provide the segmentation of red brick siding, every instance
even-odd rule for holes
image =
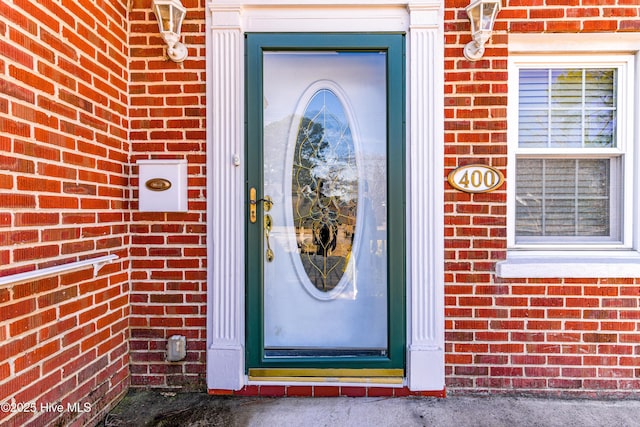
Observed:
[[[620,279],[594,279],[502,280],[495,277],[495,262],[506,258],[506,186],[510,184],[507,176],[507,183],[495,193],[470,195],[454,190],[445,183],[446,378],[448,390],[459,393],[523,393],[572,396],[633,395],[640,386],[640,340],[639,305],[640,287],[638,278]],[[465,0],[447,0],[445,18],[446,61],[445,66],[445,156],[446,174],[458,166],[471,163],[489,164],[505,172],[506,162],[506,117],[508,33],[631,31],[640,32],[640,6],[636,0],[506,0],[498,16],[493,37],[481,61],[471,63],[463,58],[462,47],[470,40],[469,25],[464,9],[469,2]]]
[[[616,390],[624,391],[636,375],[636,370],[611,368],[612,358],[597,358],[598,354],[618,351],[631,355],[639,353],[638,346],[630,343],[634,336],[633,331],[592,335],[595,330],[635,328],[632,320],[633,308],[609,313],[616,318],[571,332],[580,325],[566,321],[567,312],[590,317],[593,309],[610,303],[598,298],[572,298],[558,290],[567,287],[582,295],[590,284],[567,279],[539,284],[503,282],[494,278],[495,263],[506,255],[506,185],[495,193],[470,196],[447,188],[445,201],[446,223],[447,387],[458,392],[481,391],[504,392],[515,389],[542,393],[587,394],[612,384],[595,382],[604,375],[615,378]],[[164,59],[164,48],[155,31],[154,16],[145,6],[132,10],[132,148],[135,158],[187,158],[190,162],[190,214],[134,214],[132,259],[132,382],[135,386],[178,387],[201,387],[205,368],[204,193],[204,165],[203,15],[202,4],[190,4],[184,32],[191,56],[182,66]],[[486,163],[505,171],[506,155],[507,31],[559,31],[558,26],[566,25],[565,31],[621,30],[638,32],[638,6],[634,4],[614,6],[554,3],[554,13],[544,11],[551,5],[528,1],[506,5],[500,13],[495,34],[482,61],[470,64],[462,55],[462,46],[470,40],[464,8],[469,1],[447,2],[446,21],[445,149],[447,173],[456,166],[474,162]],[[189,354],[186,362],[169,364],[163,361],[166,338],[175,333],[187,335]],[[634,279],[620,285],[619,293],[638,292]],[[620,367],[633,363],[633,357],[615,359]],[[577,361],[596,370],[571,370]],[[637,297],[627,296],[622,304],[637,304]],[[594,340],[610,341],[597,347]],[[186,278],[188,274],[200,276],[200,280]],[[185,266],[176,269],[177,257]],[[606,16],[607,25],[601,25],[601,16]],[[598,10],[591,18],[587,9]],[[190,105],[175,98],[189,99]],[[189,243],[176,243],[183,238]]]
[[[206,352],[206,230],[205,167],[206,163],[205,100],[205,0],[182,0],[188,11],[182,27],[183,41],[188,46],[189,56],[183,63],[177,64],[167,58],[165,45],[158,33],[157,22],[149,1],[134,2],[130,15],[131,27],[131,141],[133,172],[132,186],[131,267],[131,385],[137,387],[149,386],[163,388],[204,389]],[[168,213],[138,212],[136,159],[165,159],[186,159],[188,163],[188,213]],[[165,362],[166,340],[175,334],[187,336],[187,358],[181,362]]]
[[[129,300],[128,251],[129,149],[128,91],[127,0],[34,2],[27,0],[0,3],[0,181],[0,276],[111,254],[119,255],[119,261],[102,268],[95,279],[91,267],[52,277],[0,286],[0,403],[34,404],[39,413],[0,411],[0,424],[10,426],[91,423],[100,418],[127,389],[129,378],[128,332]],[[79,414],[67,411],[66,404],[91,403],[91,411]],[[40,411],[42,405],[63,404],[64,411]]]
[[[189,12],[182,31],[191,56],[180,65],[167,60],[149,0],[94,3],[66,0],[44,4],[15,0],[11,6],[0,4],[0,192],[0,276],[87,257],[93,254],[117,253],[122,259],[102,269],[94,280],[89,269],[0,289],[0,401],[35,399],[39,403],[95,401],[92,412],[78,417],[78,423],[97,417],[127,387],[130,372],[132,385],[182,389],[204,389],[206,327],[205,130],[205,0],[183,0]],[[494,274],[495,262],[506,257],[506,184],[496,193],[470,196],[445,187],[446,249],[447,385],[454,392],[525,392],[551,394],[630,394],[638,387],[640,346],[638,312],[640,289],[637,280],[498,280]],[[506,73],[508,32],[569,32],[640,31],[640,14],[637,0],[538,0],[511,1],[504,5],[483,60],[472,64],[463,58],[462,48],[470,39],[464,8],[468,0],[446,1],[445,161],[447,172],[459,165],[483,161],[504,171],[506,164]],[[136,159],[183,158],[189,161],[189,213],[138,213]],[[187,358],[185,362],[165,363],[166,338],[175,334],[187,335]],[[29,414],[0,414],[0,421],[20,426],[34,418]],[[315,393],[312,389],[298,387],[267,389],[261,392],[291,395]],[[74,415],[49,413],[37,415],[37,424]],[[339,390],[319,388],[318,393],[361,394],[362,388]],[[262,393],[249,387],[243,393]]]

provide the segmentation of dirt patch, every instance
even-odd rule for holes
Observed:
[[[177,393],[131,390],[123,399],[98,425],[102,427],[160,427],[241,426],[246,425],[246,420],[240,407],[251,403],[254,399],[245,399],[211,396],[205,393]]]

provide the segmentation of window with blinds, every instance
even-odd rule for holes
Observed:
[[[615,147],[616,109],[616,69],[521,69],[519,81],[519,146],[523,148],[530,147],[562,148]]]
[[[614,68],[520,68],[519,72],[518,101],[518,149],[516,157],[515,224],[515,243],[561,243],[566,242],[597,243],[622,240],[620,220],[622,193],[622,159],[624,154],[617,146],[617,86],[618,70]]]

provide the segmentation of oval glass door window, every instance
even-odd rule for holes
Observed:
[[[335,93],[328,89],[319,89],[311,98],[300,120],[295,145],[292,176],[292,208],[298,251],[304,270],[312,285],[320,292],[330,292],[337,287],[348,267],[356,231],[356,219],[358,203],[358,174],[353,135],[344,107]]]

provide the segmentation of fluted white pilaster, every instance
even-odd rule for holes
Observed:
[[[240,9],[236,7],[211,6],[207,18],[207,29],[210,33],[207,44],[207,188],[208,208],[207,212],[208,240],[208,304],[207,327],[208,340],[207,369],[208,388],[213,389],[240,390],[244,385],[244,240],[244,168],[242,163],[244,142],[243,125],[244,86],[243,35],[240,23]]]
[[[409,68],[410,72],[408,90],[410,125],[408,148],[408,181],[407,185],[408,215],[407,250],[409,326],[407,356],[407,379],[410,390],[444,390],[444,228],[443,205],[444,145],[443,141],[444,95],[443,53],[444,49],[442,7],[438,1],[430,2],[417,2],[408,6],[411,14]]]

